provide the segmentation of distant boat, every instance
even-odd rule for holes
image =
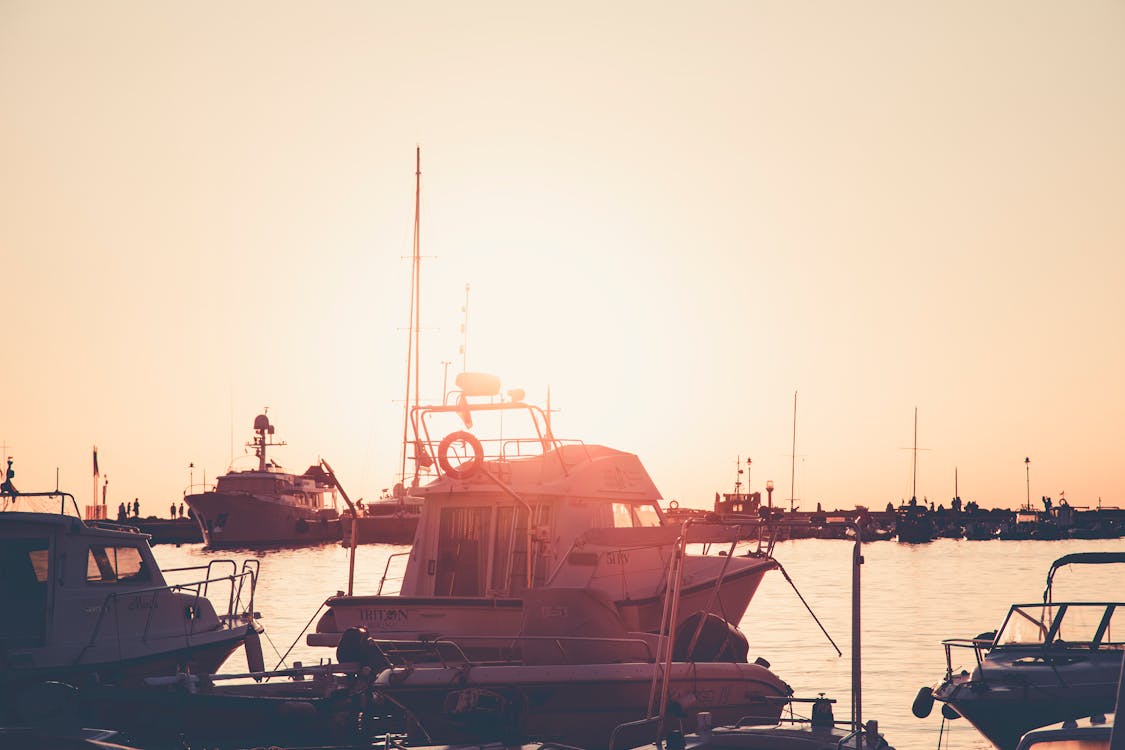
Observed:
[[[208,547],[220,547],[316,543],[340,538],[339,516],[336,506],[336,485],[319,465],[313,465],[301,475],[285,472],[274,461],[267,459],[267,448],[285,444],[270,442],[275,430],[266,414],[256,416],[253,425],[255,436],[248,446],[254,448],[259,465],[256,470],[231,471],[218,478],[214,490],[185,496],[185,501],[193,511]]]
[[[392,497],[357,506],[358,515],[353,515],[349,510],[340,517],[342,542],[347,546],[353,539],[352,523],[356,526],[354,540],[356,544],[367,544],[378,543],[407,545],[413,542],[421,512],[421,499],[413,497],[396,498]]]

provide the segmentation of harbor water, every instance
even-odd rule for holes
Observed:
[[[966,750],[986,750],[991,746],[963,720],[943,720],[938,704],[925,720],[914,718],[910,707],[919,687],[938,683],[946,671],[943,638],[968,638],[998,628],[1010,604],[1041,602],[1047,569],[1054,559],[1073,552],[1122,550],[1121,540],[991,541],[939,540],[917,545],[883,542],[863,545],[862,590],[862,713],[864,720],[876,719],[891,744],[900,749],[945,747]],[[778,543],[774,555],[844,655],[838,656],[783,575],[768,573],[740,626],[750,642],[750,660],[762,656],[801,698],[823,693],[836,700],[836,719],[848,719],[851,705],[851,542],[809,539]],[[348,550],[337,544],[288,549],[211,551],[197,545],[155,546],[156,557],[163,569],[205,564],[210,560],[259,558],[262,566],[255,604],[267,631],[263,640],[267,669],[280,663],[280,655],[293,647],[285,662],[312,664],[334,656],[333,650],[305,646],[304,629],[313,627],[324,599],[348,587]],[[1120,597],[1122,572],[1115,566],[1082,566],[1061,571],[1056,577],[1054,600],[1111,601]],[[409,547],[370,544],[357,549],[354,591],[358,594],[375,594],[390,558],[390,572],[385,590],[396,591],[404,560]],[[243,671],[246,662],[240,651],[227,662],[224,671]],[[173,572],[169,581],[188,580]]]

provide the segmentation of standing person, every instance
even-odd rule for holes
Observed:
[[[176,517],[176,504],[173,502],[170,506],[170,518],[174,520]]]
[[[181,520],[184,516],[184,504],[182,501],[179,506],[179,517]]]
[[[128,512],[125,503],[121,502],[118,509],[118,521],[125,521],[128,516]]]
[[[133,505],[133,511],[134,517],[139,518],[139,499],[135,498]]]

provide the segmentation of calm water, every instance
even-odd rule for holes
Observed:
[[[938,682],[946,670],[942,638],[967,638],[998,627],[1010,604],[1040,601],[1048,567],[1055,558],[1077,551],[1120,551],[1122,541],[970,541],[940,540],[924,545],[903,545],[892,541],[865,545],[862,587],[863,718],[877,720],[891,744],[901,749],[945,747],[986,750],[990,747],[964,720],[943,723],[937,707],[925,721],[914,718],[910,707],[919,686]],[[798,540],[778,544],[775,555],[845,655],[838,657],[781,574],[768,574],[740,626],[750,641],[750,659],[760,656],[804,698],[823,692],[837,699],[836,718],[847,718],[850,710],[851,542]],[[347,587],[348,551],[333,544],[301,549],[239,552],[203,550],[202,545],[156,546],[156,557],[164,568],[205,563],[208,559],[258,557],[262,564],[255,608],[261,612],[268,639],[264,644],[268,668],[280,661],[270,644],[282,653],[297,641],[290,658],[312,663],[335,654],[330,650],[305,646],[302,631],[327,596]],[[1119,598],[1119,569],[1107,565],[1066,569],[1056,576],[1056,598],[1077,598],[1095,601]],[[375,545],[358,548],[355,593],[375,593],[389,555],[409,548]],[[246,663],[240,651],[226,664],[226,671],[242,671]]]

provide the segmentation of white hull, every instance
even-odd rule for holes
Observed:
[[[377,639],[410,641],[450,638],[460,641],[469,650],[504,645],[521,632],[524,610],[522,598],[455,597],[343,596],[328,598],[329,612],[318,622],[316,632],[307,635],[307,644],[313,646],[335,646],[344,631],[352,627],[363,627]],[[718,597],[713,595],[715,580],[708,580],[684,589],[681,595],[678,624],[697,612],[706,610],[737,623],[744,614],[765,573],[774,567],[773,560],[763,560],[761,565],[748,567],[724,577]],[[619,599],[614,602],[626,630],[640,632],[658,632],[664,597],[654,595],[637,599]]]

